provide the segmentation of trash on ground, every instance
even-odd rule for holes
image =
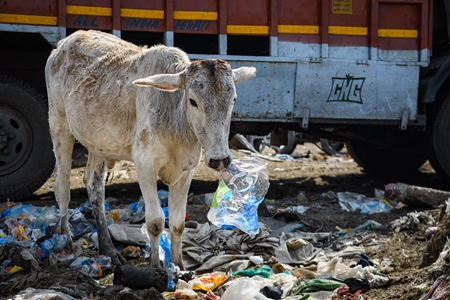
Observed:
[[[341,192],[337,193],[340,205],[343,210],[350,212],[359,211],[363,214],[382,213],[389,213],[393,208],[389,202],[382,198],[378,199],[374,199],[368,198],[364,195],[351,192]]]

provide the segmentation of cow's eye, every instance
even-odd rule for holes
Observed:
[[[198,103],[197,105],[196,101],[194,101],[194,100],[190,98],[189,100],[190,104],[194,107],[198,107]]]

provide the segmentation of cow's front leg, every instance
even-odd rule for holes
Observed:
[[[159,257],[160,236],[164,229],[165,218],[159,200],[157,190],[157,175],[152,166],[151,162],[142,158],[135,161],[135,166],[141,191],[144,199],[145,207],[145,221],[147,232],[150,242],[151,253],[150,258],[150,267],[157,268],[161,268]]]
[[[70,234],[69,225],[68,207],[70,200],[70,178],[72,154],[75,140],[69,133],[68,125],[63,122],[55,122],[55,118],[50,118],[50,126],[56,159],[55,178],[55,196],[60,210],[61,226],[61,232],[67,237],[67,247],[70,251],[74,251],[74,244]]]
[[[113,244],[110,235],[109,230],[107,229],[105,213],[105,188],[104,184],[105,164],[104,158],[95,155],[90,152],[88,158],[84,180],[86,185],[90,202],[93,210],[98,232],[99,252],[110,257],[114,265],[121,265],[126,263],[125,259],[122,256],[116,249]]]
[[[171,261],[183,270],[185,269],[182,254],[182,235],[184,230],[186,210],[187,197],[193,174],[193,170],[185,171],[183,175],[175,185],[169,187],[169,199],[168,203],[169,207],[169,219],[171,242]]]

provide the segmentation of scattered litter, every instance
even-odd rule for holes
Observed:
[[[45,289],[40,289],[28,288],[24,291],[22,291],[14,297],[11,299],[16,300],[48,300],[52,299],[69,300],[74,300],[78,299],[64,293],[53,290]]]
[[[393,229],[397,232],[405,230],[413,230],[417,229],[420,224],[426,224],[429,226],[433,226],[435,225],[435,221],[434,219],[429,213],[425,212],[411,212],[407,214],[407,215],[393,221],[389,224],[389,227]]]
[[[384,199],[374,199],[368,198],[364,195],[351,192],[341,192],[337,193],[340,205],[343,210],[350,212],[359,211],[363,214],[382,213],[388,213],[392,210],[392,206],[389,202]]]
[[[381,228],[382,224],[373,220],[369,220],[354,228],[341,229],[340,227],[336,226],[336,230],[337,228],[338,232],[334,233],[339,236],[343,235],[347,233],[354,232],[360,230],[372,230]]]
[[[111,270],[112,268],[111,258],[107,256],[102,255],[96,258],[90,258],[82,256],[79,257],[70,264],[69,267],[70,268],[79,270],[82,273],[88,275],[92,277],[102,277],[104,270]]]
[[[125,286],[119,293],[132,295],[130,290],[155,289],[167,299],[198,299],[201,294],[208,300],[226,299],[332,299],[331,295],[358,297],[368,289],[386,287],[392,283],[392,279],[381,273],[393,271],[393,262],[372,260],[363,253],[363,247],[350,247],[363,244],[364,240],[374,240],[375,233],[352,235],[347,233],[381,228],[382,224],[371,219],[354,228],[337,228],[338,232],[302,232],[303,224],[299,222],[286,223],[270,218],[258,218],[256,211],[259,203],[263,201],[269,185],[264,161],[257,158],[238,162],[222,174],[223,181],[216,192],[203,195],[205,203],[212,203],[211,214],[219,211],[230,215],[236,213],[245,219],[216,225],[186,221],[183,239],[183,251],[186,267],[195,271],[183,272],[170,261],[171,249],[167,231],[161,235],[159,251],[162,268],[153,268],[129,265],[118,267],[112,272],[111,260],[108,256],[89,257],[82,251],[98,246],[98,239],[89,203],[84,203],[79,209],[69,210],[70,234],[76,239],[74,252],[65,251],[66,241],[59,228],[59,211],[53,206],[43,208],[9,202],[0,204],[1,221],[5,224],[0,230],[0,245],[5,256],[0,265],[1,290],[8,285],[10,279],[26,272],[39,274],[40,266],[45,259],[53,266],[67,265],[79,271],[83,280],[98,288]],[[145,206],[142,196],[137,202],[122,206],[116,205],[113,198],[109,199],[106,209],[110,233],[124,257],[130,260],[148,256],[150,251],[145,229],[142,233],[143,224],[137,224],[145,219]],[[381,191],[376,191],[377,198],[372,199],[356,193],[322,193],[321,200],[338,201],[342,208],[348,211],[365,213],[388,212],[394,207],[384,198],[391,194]],[[411,213],[389,224],[395,231],[415,229],[421,224],[426,231],[426,239],[430,239],[437,229],[435,220],[429,213]],[[11,299],[32,299],[57,297],[61,299],[90,298],[89,294],[75,298],[75,290],[55,285],[47,290],[26,289]],[[449,296],[447,277],[436,280],[426,299],[439,299],[439,295]],[[289,205],[277,213],[304,214],[309,207],[299,205]],[[342,250],[334,253],[323,245],[335,240],[344,241],[337,248]],[[158,194],[162,208],[167,210],[168,192],[161,190]],[[15,263],[11,258],[14,253],[22,258],[22,263]],[[305,203],[303,193],[296,203]],[[276,208],[275,203],[268,200],[267,204]],[[228,201],[227,205],[220,207],[221,202]]]
[[[288,154],[275,154],[275,157],[280,159],[283,160],[293,161],[294,159],[293,157]]]

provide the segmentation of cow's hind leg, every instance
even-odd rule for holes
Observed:
[[[61,226],[61,231],[67,238],[67,248],[70,250],[74,250],[73,245],[73,241],[70,234],[68,219],[68,207],[70,200],[70,180],[71,164],[73,148],[75,143],[75,139],[70,132],[69,126],[66,119],[56,117],[52,114],[50,114],[50,131],[53,144],[56,161],[55,168],[55,197],[60,210]]]
[[[169,221],[171,241],[171,261],[183,270],[185,269],[182,254],[182,236],[184,229],[187,197],[193,174],[193,170],[189,171],[186,171],[176,184],[169,187]]]
[[[110,257],[114,265],[121,265],[125,263],[124,259],[114,246],[111,239],[110,234],[106,226],[105,205],[105,185],[104,181],[105,167],[105,158],[95,155],[91,152],[89,152],[84,181],[87,189],[90,202],[93,210],[98,232],[99,252]]]

